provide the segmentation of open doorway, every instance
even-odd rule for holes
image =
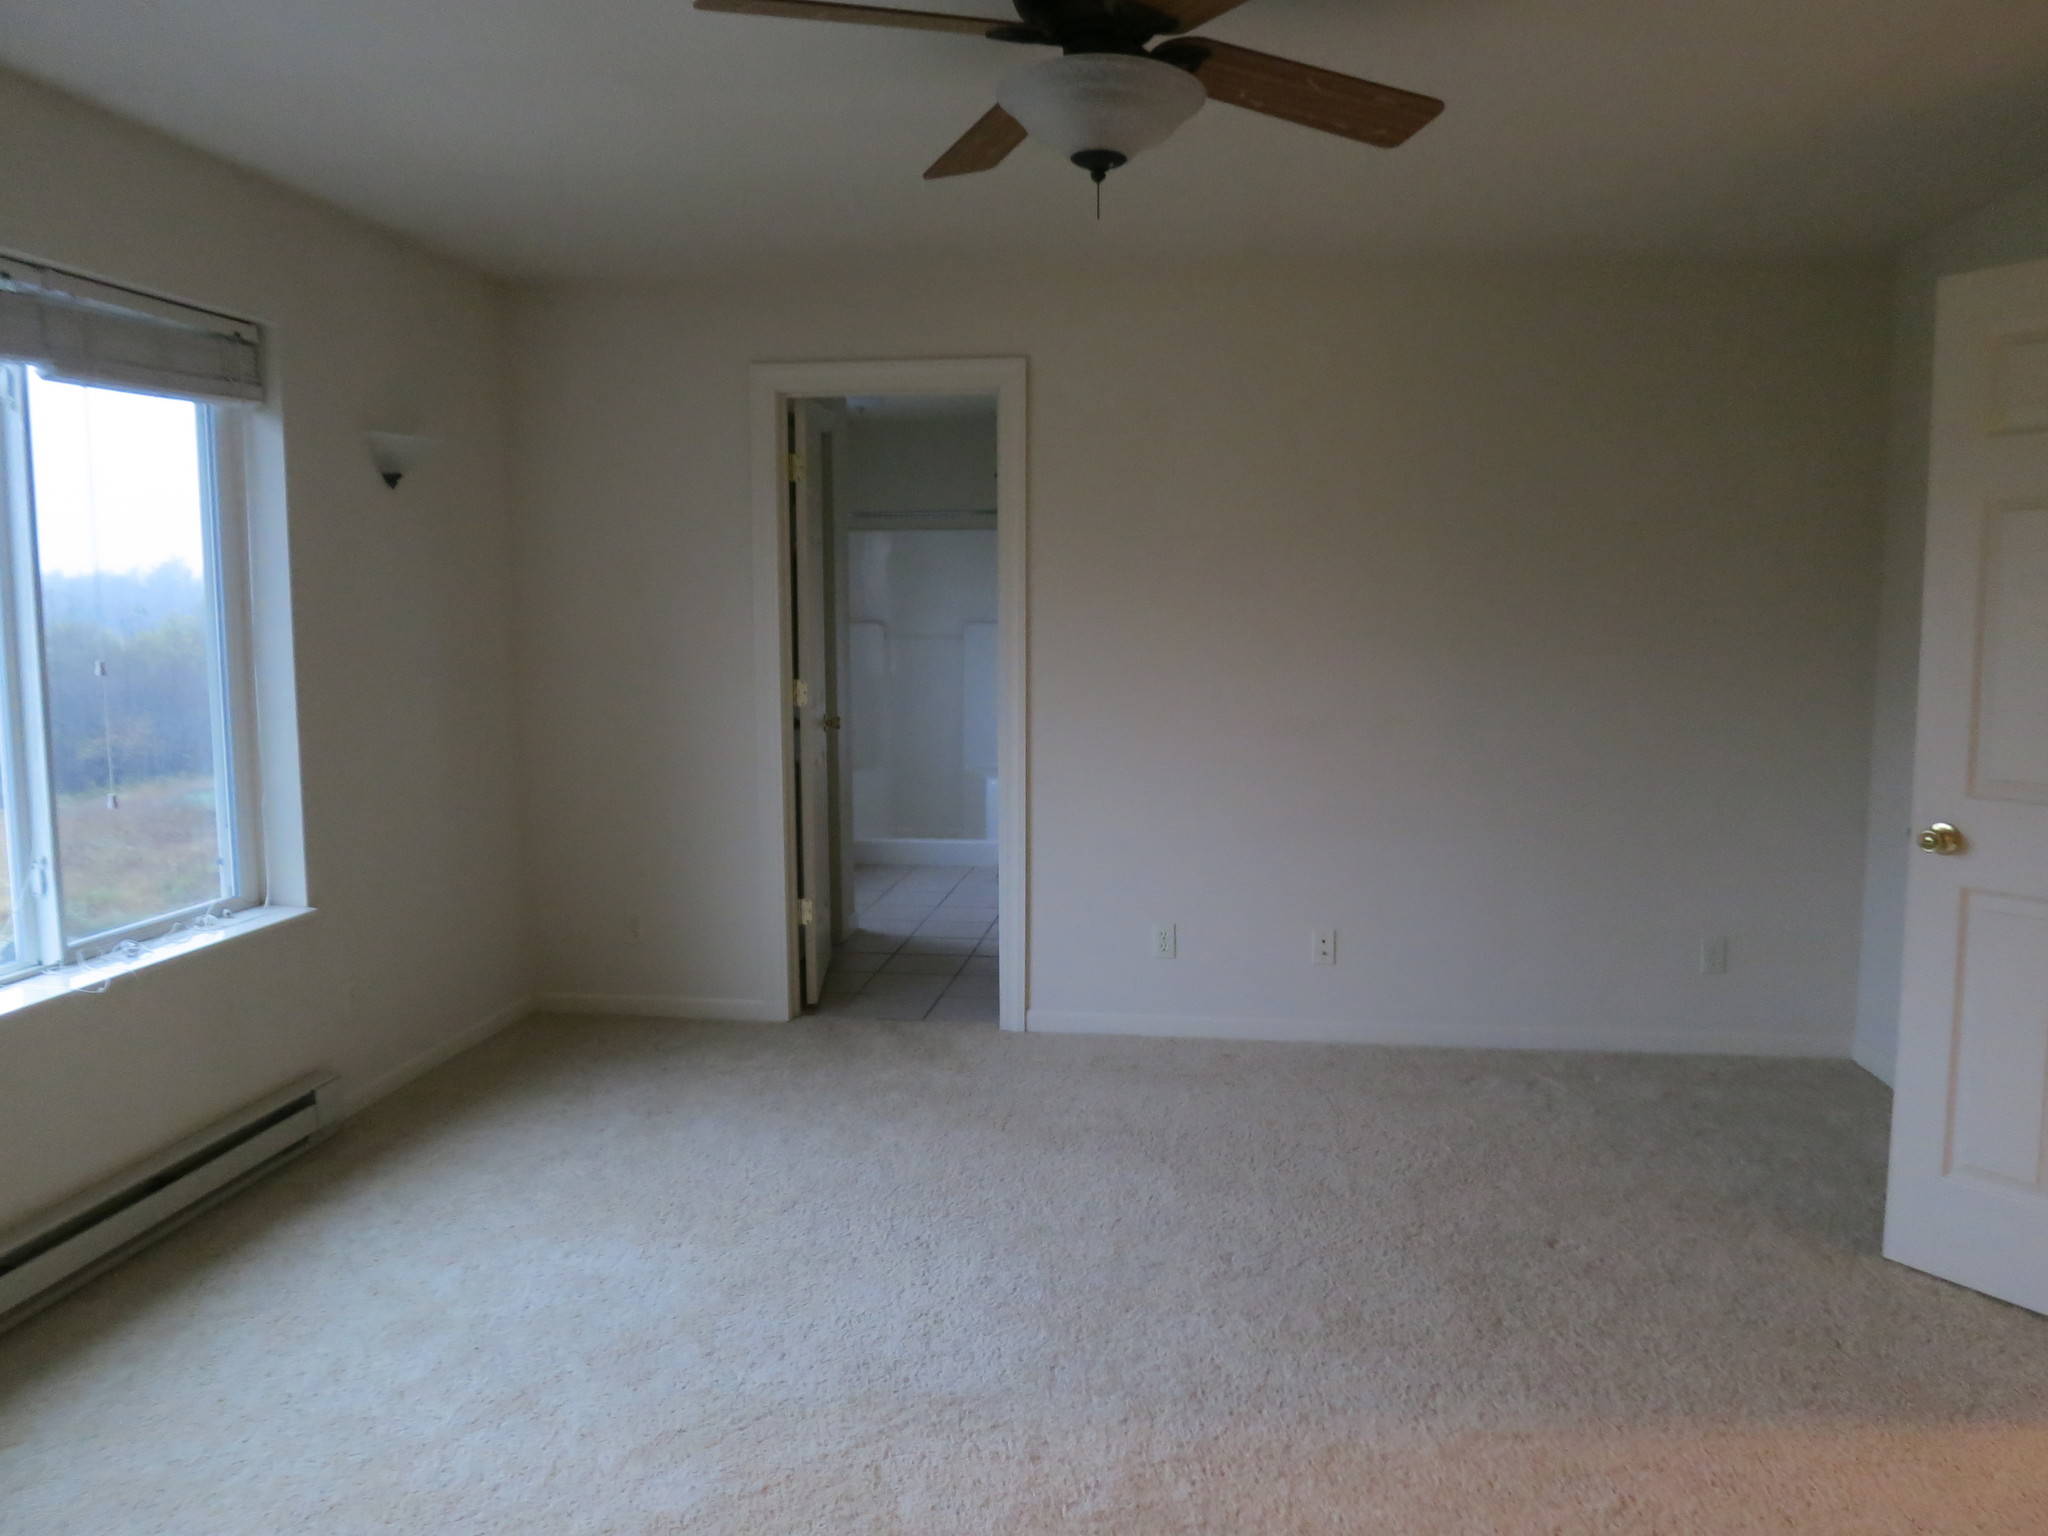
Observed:
[[[774,410],[778,610],[777,745],[783,766],[784,812],[779,829],[786,879],[790,1011],[809,1008],[869,1017],[1023,1027],[1025,1010],[1023,597],[1021,364],[855,365],[757,369],[757,405]]]
[[[810,774],[823,775],[811,814],[798,816],[798,838],[824,838],[824,859],[799,851],[800,897],[811,897],[817,938],[800,950],[806,1003],[828,1010],[987,1025],[999,1023],[999,777],[996,746],[998,605],[997,402],[993,394],[893,394],[790,401],[788,431],[798,447],[793,489],[793,646],[802,674],[819,680],[818,741],[804,752],[802,711],[798,719],[798,805],[812,807]]]

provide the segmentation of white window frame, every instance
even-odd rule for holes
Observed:
[[[247,459],[250,407],[193,399],[201,424],[204,545],[211,605],[209,680],[215,707],[216,816],[222,833],[224,869],[232,894],[96,933],[68,938],[63,934],[62,877],[52,770],[32,483],[26,382],[30,364],[0,361],[0,779],[16,902],[16,961],[0,965],[0,985],[125,949],[266,903],[253,663]]]

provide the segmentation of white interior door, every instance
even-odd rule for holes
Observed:
[[[1912,869],[1885,1251],[1889,1257],[2037,1311],[2048,1312],[2048,261],[1955,277],[1942,284],[1939,312],[1915,799],[1919,848]]]
[[[828,564],[823,440],[830,419],[823,405],[800,400],[791,406],[789,422],[791,453],[789,484],[793,637],[797,821],[797,877],[804,1001],[808,1006],[819,1002],[831,957],[833,932],[834,802],[829,736],[836,723],[831,716],[831,637],[827,596]]]
[[[853,682],[851,625],[848,620],[850,597],[848,520],[837,503],[847,440],[845,416],[835,412],[834,430],[826,436],[823,466],[827,475],[825,498],[826,547],[830,557],[825,582],[831,602],[825,639],[833,662],[826,724],[833,791],[833,920],[831,934],[835,944],[848,939],[857,927],[854,832],[854,749],[851,736]]]

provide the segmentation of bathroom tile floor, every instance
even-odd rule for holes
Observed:
[[[995,1025],[999,1022],[997,943],[999,928],[997,869],[990,867],[863,865],[856,870],[857,930],[836,948],[818,1011],[845,1016],[904,1021],[919,1020]]]

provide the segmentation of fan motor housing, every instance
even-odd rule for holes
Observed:
[[[1151,39],[1180,30],[1175,19],[1136,0],[1014,0],[1023,26],[996,34],[1001,39],[1024,42],[1051,43],[1067,53],[1105,53],[1144,54]]]

